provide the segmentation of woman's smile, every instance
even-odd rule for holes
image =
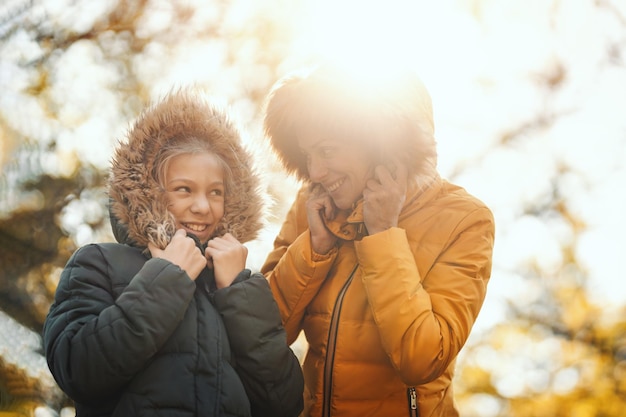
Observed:
[[[298,132],[298,144],[301,151],[306,157],[309,178],[311,182],[321,184],[331,196],[336,206],[341,209],[349,209],[361,198],[367,182],[371,175],[373,165],[372,156],[366,148],[357,146],[354,142],[341,138],[330,138],[313,131]]]
[[[342,185],[345,180],[345,179],[342,178],[342,179],[336,181],[328,185],[325,185],[326,190],[331,193],[335,191]]]

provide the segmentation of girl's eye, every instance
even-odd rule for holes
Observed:
[[[224,194],[223,190],[219,189],[215,189],[210,192],[211,195],[216,196],[222,196]]]
[[[183,192],[188,193],[190,192],[190,188],[186,186],[179,186],[174,189],[174,191],[179,192]]]

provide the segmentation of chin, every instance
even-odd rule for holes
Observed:
[[[352,209],[354,205],[357,200],[353,200],[344,198],[337,200],[333,200],[334,203],[337,208],[341,210],[348,210]]]
[[[202,236],[198,236],[199,239],[202,244],[206,244],[211,238],[213,236],[204,234]]]

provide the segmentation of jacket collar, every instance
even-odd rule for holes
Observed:
[[[368,235],[364,221],[363,210],[363,198],[356,202],[352,211],[339,211],[335,217],[331,220],[323,219],[326,226],[334,235],[340,239],[348,241],[359,240]],[[405,203],[401,212],[399,221],[413,214],[425,205],[429,201],[433,199],[440,191],[442,186],[442,181],[439,175],[434,176],[412,184],[407,191]]]

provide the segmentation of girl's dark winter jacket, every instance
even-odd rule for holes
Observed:
[[[168,230],[160,225],[169,221],[168,213],[158,203],[148,178],[135,176],[133,181],[121,184],[113,174],[111,181],[114,231],[121,242],[86,245],[73,254],[61,276],[55,299],[44,325],[44,343],[48,364],[60,387],[74,400],[78,416],[297,416],[302,408],[303,381],[299,363],[288,345],[277,307],[266,280],[261,274],[243,270],[229,287],[217,290],[211,270],[205,269],[194,282],[177,266],[163,259],[151,259],[142,242],[148,241],[159,242],[148,230]],[[192,130],[196,136],[207,130],[203,123],[219,128],[221,135],[207,134],[207,140],[223,140],[244,159],[249,155],[239,148],[239,137],[235,129],[214,109],[178,93],[146,112],[129,133],[129,144],[119,148],[114,166],[136,155],[137,145],[156,147],[170,136]],[[259,218],[251,218],[245,228],[232,223],[234,218],[246,222],[246,215],[261,211],[258,189],[251,172],[238,172],[248,191],[234,196],[230,201],[231,210],[223,229],[232,231],[241,242],[253,237],[260,224]],[[142,231],[138,228],[133,207],[148,207],[153,201],[150,220]],[[123,188],[132,186],[145,190],[144,194],[126,193]],[[232,213],[238,206],[250,210],[245,201],[256,206],[256,210]],[[161,132],[161,135],[132,136],[139,133]],[[168,132],[168,125],[177,127]]]

